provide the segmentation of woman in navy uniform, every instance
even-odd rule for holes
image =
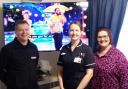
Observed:
[[[57,68],[57,75],[59,80],[60,88],[61,89],[89,89],[88,86],[89,83],[93,75],[93,69],[95,64],[93,58],[93,53],[91,48],[85,44],[80,40],[82,32],[82,27],[80,23],[78,22],[72,22],[69,26],[69,36],[70,34],[71,41],[70,43],[62,47],[62,50],[61,50],[59,58],[57,64],[58,65]]]

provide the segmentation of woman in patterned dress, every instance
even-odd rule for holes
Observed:
[[[126,58],[123,53],[116,48],[112,46],[112,39],[110,29],[105,27],[102,27],[97,30],[96,38],[97,36],[97,42],[99,46],[99,47],[94,56],[95,60],[96,66],[94,70],[94,74],[91,84],[92,82],[92,89],[128,89],[128,60],[127,62]]]

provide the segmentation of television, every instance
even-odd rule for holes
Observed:
[[[54,41],[52,32],[51,31],[51,27],[50,29],[49,23],[50,17],[54,14],[54,10],[56,7],[60,9],[60,10],[64,15],[66,19],[66,21],[63,25],[63,34],[62,32],[63,37],[62,42],[62,46],[69,43],[70,41],[70,39],[68,33],[68,28],[69,24],[73,21],[78,21],[82,23],[83,27],[83,34],[82,41],[88,44],[88,40],[86,36],[85,38],[85,30],[86,26],[85,21],[86,17],[85,13],[87,8],[87,2],[49,2],[37,3],[25,2],[23,3],[3,3],[3,13],[4,35],[5,40],[4,38],[5,45],[7,44],[13,40],[15,36],[14,30],[14,26],[17,20],[24,19],[24,18],[23,14],[27,12],[28,15],[29,13],[29,17],[31,24],[31,30],[32,34],[30,37],[30,39],[33,43],[37,45],[39,51],[54,51],[56,50]]]

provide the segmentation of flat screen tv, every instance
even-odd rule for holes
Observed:
[[[65,16],[66,20],[64,24],[63,25],[63,34],[62,32],[63,37],[62,41],[62,45],[68,44],[70,41],[70,39],[68,33],[68,25],[73,21],[79,21],[82,23],[83,27],[83,33],[85,30],[85,12],[87,8],[87,4],[86,4],[82,2],[66,2],[54,3],[56,2],[34,3],[27,2],[23,3],[3,3],[3,17],[4,31],[4,35],[5,41],[4,39],[5,45],[12,41],[14,39],[15,35],[14,30],[14,26],[16,22],[17,21],[26,17],[22,16],[26,13],[27,13],[29,18],[29,22],[27,22],[31,24],[31,31],[32,35],[30,36],[30,40],[35,44],[37,45],[39,51],[54,51],[56,50],[54,41],[53,36],[50,25],[49,26],[51,16],[54,14],[55,8],[59,8],[62,14]],[[86,44],[88,44],[88,40],[86,36],[83,40]],[[84,4],[81,4],[82,3]]]

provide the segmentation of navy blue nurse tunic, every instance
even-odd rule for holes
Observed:
[[[71,43],[70,43],[67,45],[63,46],[61,51],[59,57],[57,64],[58,65],[63,67],[63,80],[64,88],[67,89],[76,89],[82,79],[86,74],[86,69],[93,68],[94,68],[95,63],[94,62],[92,49],[88,46],[80,41],[76,48],[75,48],[73,52],[71,50]]]

